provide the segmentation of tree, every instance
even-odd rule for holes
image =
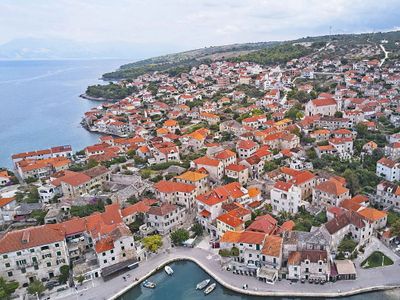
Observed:
[[[172,232],[170,236],[173,243],[173,244],[178,245],[180,245],[185,241],[189,239],[189,232],[186,230],[182,228],[181,228]]]
[[[40,297],[43,293],[45,290],[45,288],[41,281],[37,280],[33,280],[35,281],[31,282],[27,289],[28,293],[32,295],[36,295]]]
[[[400,220],[396,220],[391,227],[391,233],[395,236],[400,236]]]
[[[81,285],[82,285],[82,284],[85,279],[86,278],[82,275],[80,275],[76,277],[77,282]]]
[[[10,299],[11,296],[19,286],[18,282],[14,281],[6,281],[4,278],[0,277],[0,299]]]
[[[89,169],[97,166],[98,164],[98,162],[93,159],[89,159],[87,163],[87,168]]]
[[[142,242],[146,249],[150,251],[155,252],[163,245],[162,238],[160,235],[151,235],[144,238],[143,238]]]
[[[340,111],[336,111],[334,115],[334,117],[338,118],[342,118],[343,117],[343,113]]]
[[[65,284],[68,281],[70,272],[70,267],[68,265],[64,265],[60,267],[60,274],[58,278],[58,279],[61,284]]]
[[[201,236],[203,233],[203,228],[201,224],[197,223],[195,223],[191,228],[191,229],[195,234],[197,236]]]

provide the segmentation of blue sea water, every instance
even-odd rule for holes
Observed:
[[[214,291],[206,297],[203,292],[195,289],[197,283],[211,277],[193,262],[187,261],[184,262],[177,262],[170,265],[174,271],[173,276],[169,276],[162,270],[153,275],[148,279],[157,285],[155,289],[148,289],[139,285],[133,288],[119,298],[118,300],[199,300],[203,299],[212,300],[258,300],[262,299],[285,300],[321,300],[326,298],[303,298],[273,297],[264,297],[248,296],[236,293],[229,290],[218,284]],[[375,292],[347,297],[338,298],[345,300],[390,300],[399,299],[399,290],[384,292]],[[212,282],[216,282],[211,278]]]
[[[89,84],[102,83],[99,79],[103,73],[114,70],[128,61],[116,60],[73,60],[43,61],[0,61],[0,166],[12,167],[10,156],[15,153],[41,149],[58,145],[71,144],[75,150],[80,150],[86,146],[97,142],[99,136],[88,132],[79,125],[84,112],[93,107],[98,106],[99,102],[85,100],[79,97],[86,89]]]

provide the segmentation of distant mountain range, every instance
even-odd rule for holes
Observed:
[[[0,46],[0,60],[58,59],[85,59],[106,58],[131,59],[136,60],[171,52],[171,48],[159,45],[144,45],[132,43],[117,42],[107,43],[97,43],[79,42],[62,39],[50,39],[26,38],[24,39],[16,39],[1,45]]]

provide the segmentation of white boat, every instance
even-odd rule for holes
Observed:
[[[165,272],[169,275],[172,275],[174,273],[173,269],[169,266],[168,265],[164,267]]]
[[[154,289],[156,286],[156,284],[147,280],[146,279],[143,283],[143,285],[144,287]]]
[[[196,289],[201,290],[207,286],[209,284],[210,280],[211,279],[207,279],[205,280],[204,280],[197,284]]]
[[[204,294],[207,295],[212,292],[215,288],[216,287],[216,283],[214,283],[210,285],[204,290]]]

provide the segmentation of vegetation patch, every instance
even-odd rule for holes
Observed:
[[[366,269],[392,265],[393,263],[393,261],[388,257],[386,255],[379,251],[374,251],[367,259],[362,262],[361,266]]]

